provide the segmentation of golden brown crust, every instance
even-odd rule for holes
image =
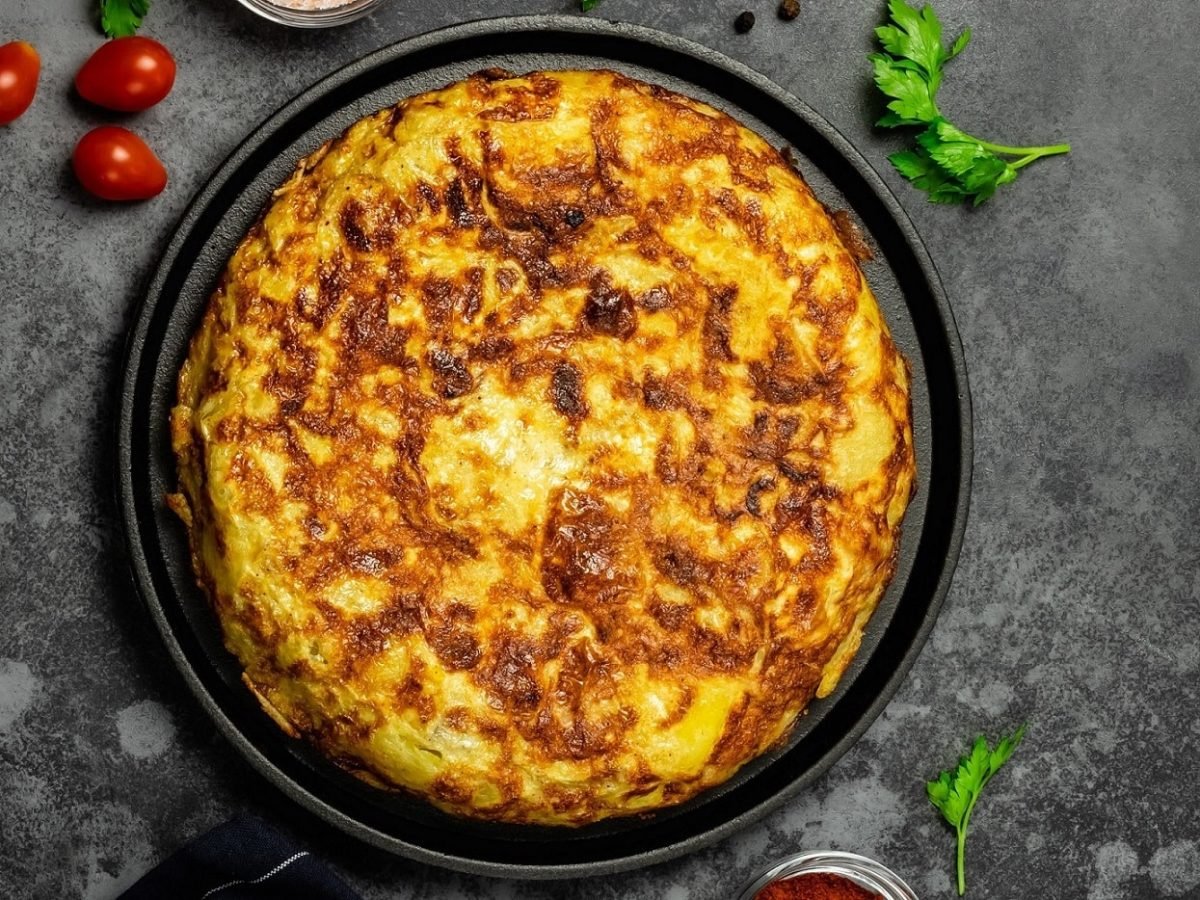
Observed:
[[[188,521],[196,569],[252,688],[275,718],[372,782],[407,788],[456,813],[512,821],[579,823],[679,802],[718,782],[782,737],[812,697],[832,690],[894,568],[899,525],[914,482],[907,374],[848,245],[847,220],[831,219],[781,154],[728,117],[696,102],[612,72],[488,73],[369,116],[302,162],[233,257],[192,344],[172,421],[183,495],[172,503]]]

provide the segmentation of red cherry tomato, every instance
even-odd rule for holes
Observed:
[[[76,89],[83,98],[95,104],[111,110],[130,112],[144,110],[156,104],[166,97],[175,82],[176,64],[171,54],[161,43],[146,37],[132,36],[113,39],[101,45],[84,64],[77,74],[75,80]]]
[[[31,104],[35,95],[40,69],[40,58],[34,47],[27,42],[15,41],[0,46],[0,125],[6,125],[21,116]]]
[[[72,160],[74,170],[80,182],[87,191],[103,199],[122,201],[148,199],[160,193],[167,183],[167,171],[153,152],[138,136],[126,129],[116,126],[101,126],[85,134],[76,146]]]

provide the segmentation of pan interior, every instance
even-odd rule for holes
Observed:
[[[269,119],[221,167],[185,215],[154,277],[130,341],[119,431],[119,482],[133,569],[143,598],[188,683],[223,731],[259,770],[302,805],[364,840],[409,857],[465,870],[526,877],[553,877],[627,869],[677,856],[731,833],[810,783],[858,738],[887,702],[920,649],[948,586],[965,521],[970,454],[969,405],[958,337],[933,267],[899,206],[869,167],[823,119],[764,79],[710,50],[646,29],[571,17],[529,17],[472,23],[416,38],[382,50],[327,78]],[[491,66],[519,72],[541,69],[610,68],[694,97],[728,113],[776,145],[791,147],[800,170],[826,206],[850,210],[876,252],[865,271],[898,345],[912,366],[912,400],[919,487],[907,513],[896,576],[864,634],[862,646],[834,696],[812,703],[785,745],[745,766],[733,779],[688,803],[639,818],[615,819],[574,830],[473,822],[447,816],[418,799],[371,789],[276,729],[241,685],[238,662],[222,647],[218,625],[192,575],[185,533],[161,500],[176,482],[167,424],[178,372],[190,338],[225,262],[295,162],[361,117],[413,94],[437,88]]]

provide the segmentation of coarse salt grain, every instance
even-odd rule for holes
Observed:
[[[330,9],[345,6],[355,0],[269,0],[273,5],[298,10],[312,11]]]

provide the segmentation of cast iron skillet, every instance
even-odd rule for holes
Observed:
[[[271,116],[230,156],[192,202],[162,257],[129,339],[118,430],[118,461],[121,504],[134,575],[145,603],[184,679],[222,732],[267,779],[297,802],[353,836],[407,857],[460,870],[512,877],[557,878],[635,868],[681,855],[718,840],[762,816],[814,781],[865,731],[900,684],[930,630],[949,586],[966,519],[971,465],[970,404],[962,352],[952,315],[930,258],[897,201],[857,151],[812,109],[750,69],[700,45],[642,27],[567,16],[530,16],[479,21],[432,32],[380,50],[322,80]],[[301,742],[288,738],[265,716],[239,680],[240,668],[222,645],[217,624],[193,579],[183,530],[162,501],[177,482],[167,426],[177,375],[191,333],[226,261],[271,194],[301,157],[367,113],[493,65],[512,70],[607,67],[693,96],[728,112],[778,146],[789,145],[818,197],[830,207],[851,209],[877,253],[865,269],[898,343],[911,364],[919,489],[907,514],[897,575],[868,628],[861,649],[834,696],[812,704],[786,745],[746,766],[735,778],[684,805],[639,818],[620,819],[576,829],[486,824],[449,817],[417,799],[371,788],[331,765]]]

